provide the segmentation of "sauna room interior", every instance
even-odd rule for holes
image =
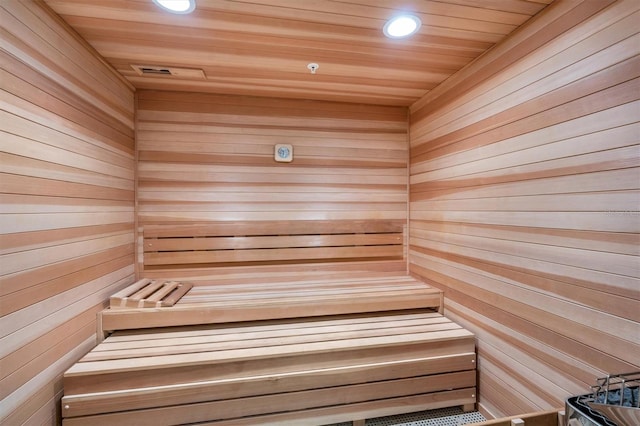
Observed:
[[[449,380],[445,386],[452,404],[476,410],[489,419],[562,409],[568,396],[588,393],[597,377],[640,370],[640,83],[640,1],[631,0],[197,0],[191,13],[168,13],[153,0],[0,0],[1,51],[0,274],[0,424],[12,425],[80,424],[72,403],[62,403],[72,386],[130,379],[138,372],[82,380],[73,376],[115,336],[138,336],[137,326],[165,332],[227,327],[246,320],[262,324],[312,324],[326,317],[336,320],[396,315],[402,309],[421,316],[424,307],[464,338],[470,388],[457,392]],[[195,309],[175,323],[146,314],[166,308],[116,310],[129,296],[123,292],[145,279],[193,285],[184,297],[209,289],[222,313]],[[371,415],[436,407],[440,397],[397,394],[373,402],[352,400],[354,425]],[[293,387],[287,410],[269,424],[304,424],[305,413],[334,424],[342,407],[306,408],[311,390]],[[386,20],[402,12],[419,17],[416,34],[403,38],[383,34]],[[272,403],[268,395],[242,395],[242,410]],[[255,308],[255,292],[282,292],[269,308]],[[252,420],[198,419],[203,424],[253,424]],[[199,399],[184,408],[195,415],[198,404],[221,404]],[[395,385],[384,388],[398,393],[411,386]],[[318,358],[310,356],[296,363],[314,365]],[[245,304],[231,305],[236,290]],[[330,295],[307,298],[330,287]],[[349,386],[365,390],[367,379]],[[264,246],[241,246],[250,239]]]

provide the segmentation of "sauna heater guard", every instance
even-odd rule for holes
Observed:
[[[592,392],[587,394],[568,398],[565,403],[566,421],[567,426],[640,426],[640,371],[636,372],[612,375],[596,379],[596,385],[592,386]]]

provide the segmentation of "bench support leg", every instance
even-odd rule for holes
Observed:
[[[564,426],[565,424],[565,419],[566,413],[565,415],[565,410],[560,410],[558,413],[558,426]]]
[[[103,319],[102,312],[99,312],[96,317],[96,345],[100,344],[107,337],[107,333],[103,330]]]
[[[352,422],[352,426],[365,426],[365,424],[366,420],[362,419],[363,420],[356,420]]]
[[[471,403],[473,404],[466,404],[462,405],[462,408],[463,412],[468,412],[475,411],[475,404]]]

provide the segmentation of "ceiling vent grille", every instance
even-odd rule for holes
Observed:
[[[145,76],[160,76],[181,79],[192,79],[205,80],[206,78],[204,71],[202,69],[186,68],[171,67],[148,65],[132,65],[131,66],[137,74]]]
[[[149,74],[168,75],[172,75],[171,70],[166,68],[162,68],[142,67],[138,69],[141,71],[141,74]]]

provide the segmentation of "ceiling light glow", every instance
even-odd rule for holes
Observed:
[[[414,15],[405,14],[403,15],[399,15],[392,18],[386,23],[383,29],[385,36],[395,39],[408,37],[418,31],[421,25],[420,19]]]
[[[153,2],[162,8],[172,13],[181,14],[187,14],[192,12],[195,8],[195,0],[153,0]]]

